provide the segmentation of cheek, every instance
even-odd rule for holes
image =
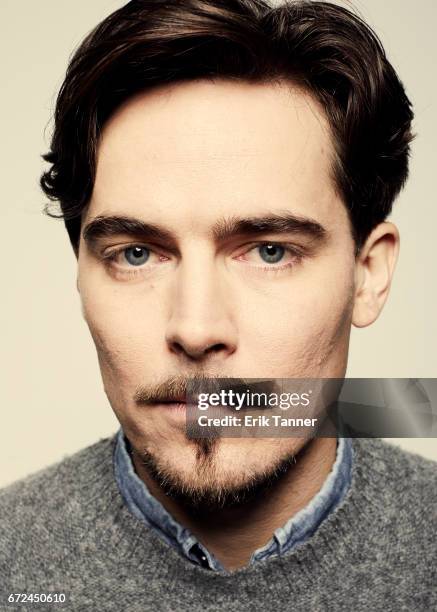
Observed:
[[[252,300],[246,301],[244,323],[246,329],[242,335],[246,340],[246,354],[252,361],[255,355],[261,376],[302,376],[313,375],[316,367],[320,373],[334,352],[333,360],[343,361],[346,356],[351,323],[353,288],[353,267],[337,271],[335,278],[329,275],[329,270],[323,270],[307,278],[303,275],[290,279],[269,295],[254,295]]]
[[[81,290],[82,310],[85,319],[95,344],[106,389],[110,385],[122,392],[123,388],[131,388],[150,373],[150,363],[153,363],[152,357],[157,341],[156,335],[158,327],[153,317],[153,312],[139,306],[138,302],[126,301],[114,291],[98,291],[95,284],[92,290]]]

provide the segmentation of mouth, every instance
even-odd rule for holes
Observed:
[[[155,398],[150,402],[154,405],[166,405],[170,406],[179,405],[183,405],[187,404],[186,397],[181,395],[182,396],[164,397],[166,398],[159,397],[161,398]]]
[[[152,400],[149,405],[149,406],[153,411],[157,410],[160,414],[164,414],[168,417],[172,418],[176,418],[178,420],[185,420],[187,411],[187,403],[185,398],[179,397],[157,398]]]

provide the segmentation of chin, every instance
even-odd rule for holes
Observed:
[[[288,473],[296,463],[296,456],[306,442],[302,439],[278,439],[207,438],[187,441],[183,449],[178,445],[169,445],[164,449],[144,449],[136,454],[149,475],[168,496],[194,511],[211,511],[215,509],[236,507],[245,504]]]

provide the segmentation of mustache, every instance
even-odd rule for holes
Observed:
[[[273,390],[275,383],[273,379],[260,381],[249,379],[239,378],[223,375],[214,377],[205,373],[197,373],[188,376],[180,375],[171,376],[160,382],[154,384],[142,385],[136,389],[133,399],[137,405],[149,405],[157,403],[182,402],[186,402],[191,399],[194,400],[199,393],[217,393],[224,389],[227,390],[232,389],[237,392],[253,389],[258,391],[262,390],[268,392]]]

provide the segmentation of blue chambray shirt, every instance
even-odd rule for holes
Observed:
[[[191,561],[211,570],[227,571],[214,555],[204,547],[190,531],[175,520],[159,501],[152,495],[146,485],[135,472],[123,432],[121,428],[117,434],[114,455],[114,471],[119,490],[129,509],[136,517],[157,533],[157,535]],[[276,529],[270,541],[252,554],[249,565],[272,556],[283,554],[309,538],[328,515],[341,501],[349,488],[351,477],[353,454],[352,444],[350,438],[339,438],[337,446],[336,460],[322,487],[312,500],[281,527]]]

